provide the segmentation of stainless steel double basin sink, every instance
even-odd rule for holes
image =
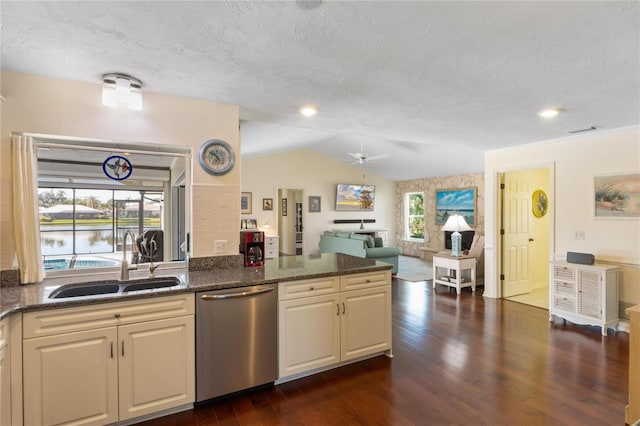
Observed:
[[[54,299],[78,297],[124,293],[143,290],[151,290],[161,288],[173,287],[181,284],[181,280],[176,277],[159,277],[155,278],[148,278],[123,281],[119,280],[112,280],[98,281],[76,284],[71,284],[63,285],[54,290],[49,296],[50,299]]]

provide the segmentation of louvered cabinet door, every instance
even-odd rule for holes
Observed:
[[[602,319],[603,314],[602,303],[603,287],[602,274],[597,271],[578,270],[578,314],[579,314],[599,319]]]

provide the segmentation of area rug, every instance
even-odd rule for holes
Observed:
[[[399,258],[399,264],[397,278],[408,281],[414,282],[432,280],[433,276],[433,272],[432,262],[423,260],[415,257],[405,256],[400,255]]]

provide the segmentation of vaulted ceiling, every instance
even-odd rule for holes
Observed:
[[[573,131],[596,127],[596,131],[640,124],[640,2],[634,1],[575,2],[407,1],[205,1],[119,2],[2,1],[2,69],[99,84],[102,74],[115,71],[130,74],[143,81],[143,90],[240,105],[243,157],[307,148],[346,162],[362,147],[370,155],[387,157],[362,164],[368,171],[396,180],[482,171],[484,151],[568,136]],[[536,112],[549,106],[563,109],[552,121],[539,117]],[[318,113],[312,118],[301,117],[297,109],[306,104],[317,105]]]

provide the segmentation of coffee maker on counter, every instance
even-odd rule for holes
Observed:
[[[243,254],[244,262],[244,266],[259,266],[264,265],[264,231],[244,230],[240,232],[240,253]]]

